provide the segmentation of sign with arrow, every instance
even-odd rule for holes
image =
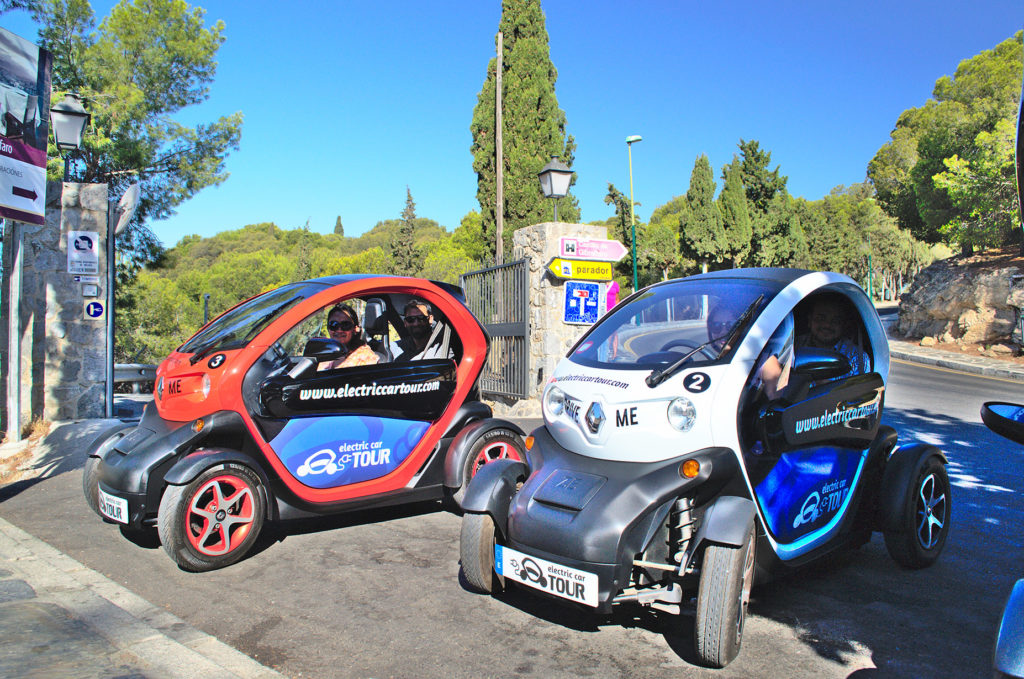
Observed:
[[[605,261],[587,261],[553,258],[547,267],[557,278],[599,281],[612,280],[612,263]]]
[[[628,249],[620,242],[616,240],[582,238],[578,237],[561,237],[559,241],[560,257],[617,262],[628,253]]]
[[[44,225],[49,98],[51,87],[52,55],[47,51],[5,29],[0,27],[0,96],[2,115],[0,119],[0,216],[32,224]]]

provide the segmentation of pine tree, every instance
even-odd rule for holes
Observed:
[[[416,219],[415,205],[408,185],[406,203],[401,215],[399,228],[391,244],[391,252],[394,272],[398,275],[413,276],[417,275],[418,269],[414,246],[415,223]]]
[[[745,192],[742,180],[742,172],[739,160],[734,156],[733,162],[723,168],[724,185],[718,200],[722,221],[722,230],[725,247],[725,257],[731,261],[733,268],[738,267],[750,251],[752,234],[751,225]]]
[[[571,168],[575,147],[574,137],[565,135],[566,117],[558,105],[555,93],[556,70],[551,62],[545,20],[539,0],[503,0],[499,30],[503,36],[502,105],[503,128],[504,218],[503,233],[506,250],[515,229],[549,220],[553,208],[541,192],[537,174],[554,155]],[[471,123],[473,164],[478,180],[477,198],[480,205],[486,237],[494,244],[496,225],[495,209],[496,189],[495,99],[497,58],[491,58]],[[574,222],[579,220],[579,210],[576,198],[570,194],[557,202],[560,221]]]
[[[344,228],[340,216],[337,216],[335,225],[333,231],[336,234],[343,237],[344,235]]]
[[[693,258],[701,262],[702,270],[706,270],[709,263],[722,261],[725,253],[725,245],[722,233],[721,216],[714,199],[715,185],[709,160],[706,155],[702,154],[696,159],[686,197],[685,221],[681,220],[682,229],[680,239],[684,254],[692,253]]]

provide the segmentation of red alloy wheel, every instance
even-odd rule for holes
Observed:
[[[221,556],[227,554],[244,542],[252,527],[255,516],[255,489],[244,479],[229,473],[225,473],[208,480],[195,491],[191,497],[184,518],[186,535],[191,545],[198,553],[210,556]]]
[[[483,447],[478,451],[473,459],[471,470],[472,477],[487,463],[500,459],[508,459],[516,461],[522,461],[522,457],[514,444],[503,440],[497,440]]]

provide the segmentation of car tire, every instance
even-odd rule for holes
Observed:
[[[495,588],[496,576],[494,568],[495,525],[493,519],[489,514],[468,513],[463,515],[460,539],[460,559],[463,575],[466,582],[473,591],[484,594],[491,594]]]
[[[696,654],[702,663],[710,667],[723,668],[736,657],[740,649],[747,608],[754,575],[754,526],[750,525],[741,546],[711,544],[705,549],[699,583],[694,628]]]
[[[131,429],[122,429],[106,438],[100,446],[95,446],[95,454],[88,456],[83,469],[82,485],[85,498],[91,509],[104,520],[109,521],[100,511],[98,494],[100,455],[108,450]]]
[[[241,559],[253,546],[263,525],[266,505],[259,478],[248,468],[234,463],[206,470],[190,483],[181,486],[169,485],[161,498],[157,522],[159,536],[164,549],[183,571],[202,572],[225,567]]]
[[[106,520],[106,518],[99,509],[99,491],[98,487],[99,481],[99,467],[101,460],[97,457],[88,457],[85,463],[82,480],[83,488],[83,492],[88,505],[101,518]]]
[[[525,447],[519,434],[512,430],[504,427],[499,427],[488,431],[478,437],[468,451],[463,461],[463,469],[462,482],[452,495],[452,499],[461,508],[469,484],[478,471],[487,463],[500,459],[509,459],[519,461],[525,461]]]
[[[950,529],[951,507],[951,488],[945,466],[937,456],[931,456],[921,462],[912,482],[906,490],[897,527],[883,532],[886,547],[891,557],[902,566],[913,569],[919,569],[932,565],[942,552]]]

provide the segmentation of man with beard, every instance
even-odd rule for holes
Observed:
[[[406,361],[455,357],[451,345],[451,329],[446,323],[434,321],[431,306],[425,301],[414,298],[405,305],[403,318],[409,337],[399,340],[397,344],[400,352],[395,358],[396,361]]]

